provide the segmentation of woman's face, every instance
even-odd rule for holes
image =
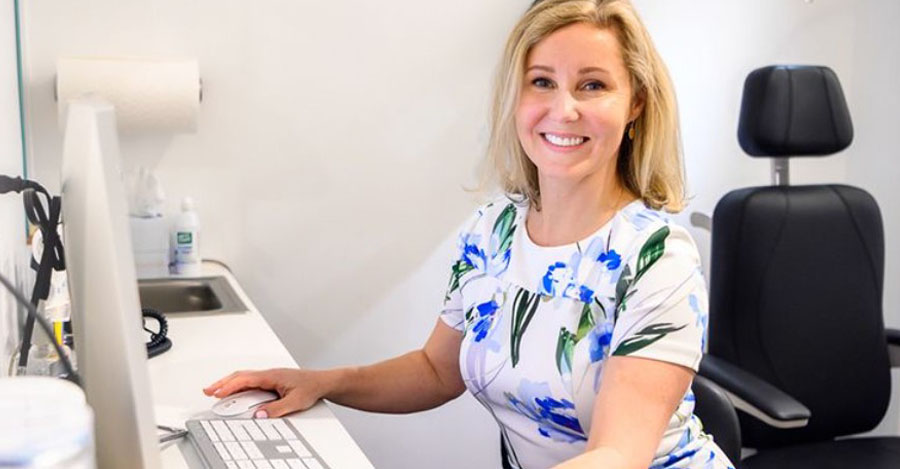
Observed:
[[[638,116],[642,107],[633,102],[630,76],[625,66],[619,41],[614,31],[583,23],[577,23],[558,30],[533,46],[526,60],[524,78],[515,117],[518,137],[528,157],[536,166],[542,181],[549,178],[576,181],[595,175],[611,177],[615,172],[618,149],[628,123]]]

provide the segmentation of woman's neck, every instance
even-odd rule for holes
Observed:
[[[600,180],[585,179],[576,183],[540,178],[540,210],[531,210],[526,221],[527,230],[533,242],[540,246],[557,246],[573,243],[585,238],[608,222],[620,209],[636,198],[622,185],[613,172],[611,177],[607,176]]]

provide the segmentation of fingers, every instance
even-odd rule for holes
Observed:
[[[204,389],[204,394],[221,398],[246,389],[258,388],[267,389],[260,378],[260,372],[253,372],[242,371],[236,372]]]
[[[224,377],[204,388],[203,387],[203,391],[206,395],[210,396],[214,394],[224,383],[238,375],[244,371],[236,371]]]
[[[256,418],[275,418],[306,409],[310,405],[303,405],[290,397],[287,397],[270,402],[259,407],[253,416]]]

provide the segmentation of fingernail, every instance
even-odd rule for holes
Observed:
[[[267,419],[268,417],[268,413],[264,410],[260,410],[255,413],[255,418],[260,419]]]

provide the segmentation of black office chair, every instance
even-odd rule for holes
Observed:
[[[847,148],[854,132],[837,75],[825,66],[772,66],[751,72],[745,83],[739,126],[739,143],[749,155],[773,157],[773,185],[731,191],[718,202],[713,215],[710,290],[709,349],[700,366],[700,374],[722,388],[739,411],[739,441],[758,452],[739,463],[743,469],[808,468],[900,468],[900,437],[836,439],[871,430],[884,418],[890,395],[890,366],[900,367],[900,330],[885,330],[882,315],[884,248],[882,221],[876,201],[864,190],[844,185],[789,186],[788,158],[795,156],[825,156]],[[701,420],[712,419],[702,408],[697,410]],[[733,437],[712,432],[717,441]]]
[[[695,407],[694,412],[700,419],[703,425],[703,432],[712,435],[715,442],[735,465],[735,469],[739,469],[741,450],[741,443],[739,423],[739,419],[734,407],[727,393],[719,386],[710,380],[700,375],[695,375],[692,385],[692,389],[695,396]]]

